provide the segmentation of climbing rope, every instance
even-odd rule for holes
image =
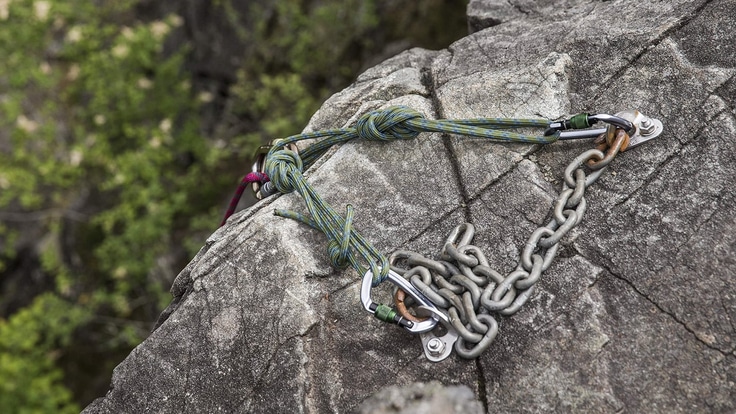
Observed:
[[[662,132],[662,123],[634,111],[620,112],[616,116],[579,114],[569,119],[551,122],[543,119],[486,118],[456,120],[432,120],[405,106],[392,106],[364,114],[352,127],[304,133],[273,141],[270,146],[261,148],[259,158],[251,173],[244,177],[229,206],[223,222],[233,213],[246,186],[252,184],[259,198],[273,194],[297,192],[305,202],[307,213],[277,209],[275,215],[299,221],[324,233],[328,240],[327,249],[331,262],[337,268],[353,267],[362,277],[361,301],[367,310],[383,321],[397,324],[412,332],[421,334],[425,353],[430,360],[437,361],[447,358],[453,346],[460,356],[474,359],[491,344],[499,326],[489,312],[507,315],[516,312],[531,295],[542,272],[549,267],[563,237],[581,221],[587,205],[584,198],[584,190],[596,181],[614,157],[620,152],[654,138]],[[380,252],[353,227],[354,208],[347,204],[344,217],[327,203],[303,175],[330,147],[358,138],[377,141],[404,140],[416,138],[421,132],[435,132],[476,137],[501,142],[548,144],[558,140],[597,137],[598,148],[584,152],[567,167],[563,190],[553,208],[553,220],[533,233],[523,251],[518,268],[506,277],[491,269],[481,251],[471,244],[474,228],[469,223],[459,227],[450,235],[438,262],[413,253],[401,251],[393,254],[390,260]],[[387,279],[398,287],[395,299],[395,308],[372,301],[371,289]],[[542,134],[532,135],[509,131],[513,128],[546,128]],[[440,321],[448,332],[441,338],[430,333]],[[318,140],[299,152],[295,143],[305,140]],[[416,316],[409,312],[405,302],[407,295],[414,301]],[[609,125],[602,129],[586,129],[599,121]],[[402,260],[412,268],[396,268],[396,260]],[[582,168],[583,163],[594,172],[586,175]]]
[[[234,195],[230,202],[227,210],[220,224],[220,226],[224,225],[229,217],[234,213],[245,189],[250,185],[256,183],[264,183],[270,181],[267,175],[260,172],[256,171],[248,174],[243,178]]]
[[[300,134],[274,141],[265,159],[264,171],[266,179],[258,180],[261,184],[260,195],[265,196],[278,192],[285,194],[295,191],[304,199],[309,214],[302,214],[292,211],[276,210],[276,215],[297,220],[323,232],[328,240],[328,251],[332,264],[340,268],[351,266],[361,275],[365,274],[367,265],[374,276],[373,285],[377,285],[385,280],[389,270],[388,259],[371,245],[352,225],[353,209],[347,205],[347,215],[343,217],[321,198],[302,174],[332,146],[350,141],[357,138],[376,141],[404,140],[413,139],[423,132],[435,132],[483,138],[499,142],[512,142],[542,144],[552,143],[560,138],[560,131],[556,130],[537,135],[531,135],[505,130],[512,128],[549,128],[549,120],[539,119],[485,118],[454,120],[433,120],[425,118],[422,114],[406,106],[392,106],[385,109],[369,112],[360,117],[355,126]],[[230,205],[223,222],[232,214],[245,186],[255,178],[252,173],[244,178]],[[310,139],[321,139],[299,153],[287,148],[300,141]]]

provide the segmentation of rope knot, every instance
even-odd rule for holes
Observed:
[[[392,106],[384,109],[372,111],[361,116],[357,122],[356,126],[356,130],[359,137],[369,140],[377,140],[386,141],[394,139],[412,139],[416,137],[420,131],[408,124],[407,121],[418,118],[424,118],[422,114],[406,106]]]
[[[298,184],[296,176],[296,172],[300,177],[303,167],[302,160],[298,154],[289,150],[279,150],[270,153],[266,159],[265,166],[265,170],[268,177],[277,190],[284,194],[292,192],[296,189]]]
[[[351,261],[353,259],[352,255],[350,251],[346,251],[341,249],[340,243],[334,240],[329,240],[327,248],[327,252],[331,263],[335,268],[339,269],[343,269],[347,267],[352,264]]]
[[[349,203],[346,207],[346,215],[342,227],[342,231],[340,235],[337,228],[332,228],[325,232],[329,238],[328,247],[328,254],[333,265],[337,268],[344,268],[353,263],[355,259],[352,254],[351,247],[352,225],[354,214],[354,209]]]

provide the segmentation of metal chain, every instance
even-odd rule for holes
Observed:
[[[562,238],[582,221],[587,205],[584,195],[586,188],[595,182],[618,152],[654,139],[663,132],[662,122],[635,111],[623,111],[614,115],[585,113],[550,123],[540,119],[485,118],[460,120],[430,120],[408,107],[390,107],[364,114],[353,127],[305,133],[274,141],[260,150],[252,172],[244,178],[231,202],[223,222],[234,212],[243,189],[250,182],[258,196],[297,191],[304,199],[308,214],[276,209],[276,215],[297,220],[323,232],[328,237],[328,252],[333,265],[340,268],[350,265],[362,276],[360,300],[366,310],[382,321],[399,325],[410,332],[420,334],[427,358],[436,362],[448,357],[453,347],[460,356],[473,359],[490,346],[498,331],[498,325],[491,313],[509,315],[514,313],[530,298],[541,275],[551,264]],[[428,259],[416,253],[401,250],[387,258],[353,228],[353,208],[348,204],[344,217],[329,205],[306,179],[303,172],[332,146],[358,138],[381,141],[413,138],[422,132],[439,132],[479,137],[505,142],[551,143],[559,139],[597,138],[598,148],[584,152],[570,163],[565,171],[562,191],[553,206],[551,221],[533,232],[523,249],[516,269],[504,277],[491,268],[480,248],[471,244],[475,230],[471,224],[462,224],[450,234],[437,260]],[[371,290],[386,279],[398,287],[395,297],[396,309],[373,300]],[[510,132],[505,128],[546,127],[544,134],[535,136]],[[296,141],[320,139],[302,151],[297,151]],[[448,329],[444,336],[436,337],[431,332],[440,322]],[[415,301],[416,316],[409,312],[404,301],[408,296]],[[585,129],[600,121],[609,125],[602,129]],[[396,268],[400,259],[411,268]]]
[[[618,129],[600,148],[586,151],[574,159],[565,170],[562,190],[553,205],[551,221],[533,232],[524,246],[517,267],[505,277],[490,267],[487,259],[480,248],[471,244],[475,231],[473,224],[465,223],[456,227],[447,238],[437,261],[414,252],[403,250],[394,252],[389,258],[393,270],[408,279],[413,286],[449,317],[450,327],[459,335],[454,350],[463,358],[472,359],[477,357],[491,345],[497,333],[498,325],[492,314],[513,315],[531,296],[542,273],[549,268],[560,245],[560,240],[581,222],[587,207],[584,191],[597,180],[617,153],[628,145],[629,137],[624,130]],[[396,307],[401,316],[409,320],[418,321],[423,319],[409,313],[404,302],[405,294],[400,289],[395,296]],[[592,171],[588,175],[584,168],[584,164]],[[398,267],[400,262],[409,267]],[[601,151],[607,147],[607,153]]]

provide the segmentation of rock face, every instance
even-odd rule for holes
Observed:
[[[407,414],[414,413],[419,414],[423,413],[462,414],[480,414],[484,412],[482,405],[476,400],[473,392],[466,386],[444,386],[438,382],[427,383],[415,383],[403,388],[395,386],[387,387],[369,398],[362,403],[358,412],[362,414],[391,414],[400,413]]]
[[[438,395],[442,390],[417,394],[415,382],[437,381],[449,387],[466,385],[486,410],[505,412],[733,412],[736,408],[736,166],[736,31],[736,1],[561,1],[527,2],[494,20],[483,14],[502,2],[471,2],[469,13],[476,32],[441,51],[409,50],[363,73],[351,87],[329,99],[311,121],[308,130],[343,126],[364,112],[390,104],[406,104],[430,117],[540,116],[555,118],[583,111],[610,113],[633,108],[663,120],[665,131],[658,139],[619,155],[603,177],[585,193],[589,209],[582,223],[566,237],[553,265],[544,273],[533,298],[513,317],[499,317],[499,334],[494,344],[476,362],[453,357],[435,365],[424,358],[419,339],[373,318],[359,305],[359,279],[353,270],[337,271],[329,266],[324,235],[296,222],[272,216],[275,207],[306,211],[296,194],[270,198],[237,215],[215,233],[173,284],[173,300],[154,332],[114,372],[110,392],[90,405],[85,412],[421,412],[408,405],[380,411],[387,400],[404,401],[411,395]],[[422,133],[416,140],[385,143],[354,141],[331,152],[308,174],[311,184],[339,211],[350,202],[356,209],[355,225],[378,249],[388,254],[399,247],[434,256],[449,230],[465,220],[476,224],[476,241],[501,273],[512,270],[530,232],[548,220],[565,166],[593,143],[586,141],[558,142],[548,146],[496,144],[464,137]]]

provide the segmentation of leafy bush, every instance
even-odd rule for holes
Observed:
[[[221,195],[221,187],[202,185],[222,158],[222,151],[206,141],[198,129],[198,102],[193,96],[187,74],[181,70],[186,48],[165,56],[162,52],[165,36],[182,23],[177,15],[146,23],[132,17],[132,1],[91,2],[82,0],[0,1],[0,56],[0,164],[0,206],[15,213],[2,228],[6,263],[16,255],[13,247],[29,228],[42,235],[41,240],[25,240],[38,253],[43,272],[56,281],[56,294],[43,295],[5,321],[1,320],[0,365],[4,385],[0,388],[0,404],[6,412],[69,407],[70,395],[62,384],[62,375],[51,356],[70,344],[73,331],[96,319],[130,320],[149,319],[167,303],[166,284],[151,275],[156,260],[169,251],[178,231],[187,234],[187,218],[207,211]],[[111,328],[106,346],[130,348],[141,341],[147,330],[130,330],[125,324]]]
[[[64,347],[69,345],[74,329],[91,318],[89,312],[48,292],[37,297],[31,305],[16,313],[8,321],[0,320],[0,379],[0,405],[4,412],[13,413],[39,412],[72,413],[79,412],[79,408],[73,403],[71,392],[61,384],[63,373],[55,363]]]

